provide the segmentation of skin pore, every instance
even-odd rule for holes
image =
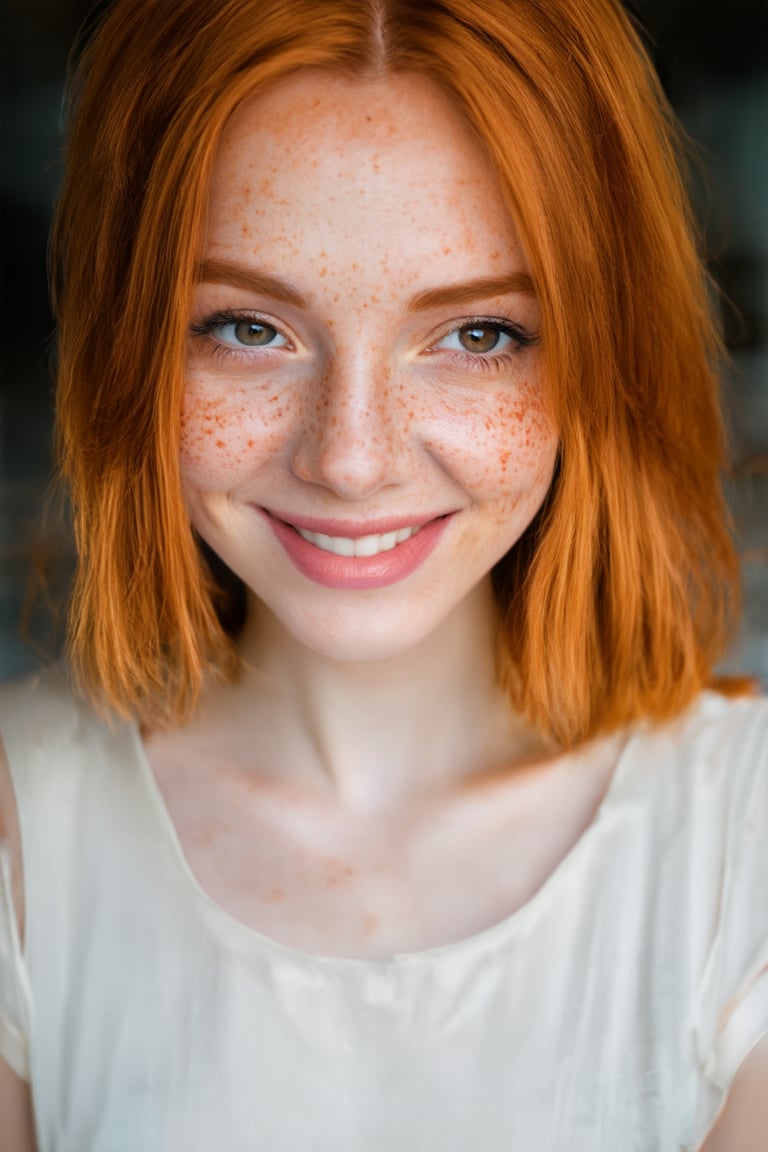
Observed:
[[[541,378],[540,315],[526,260],[494,175],[473,136],[443,92],[421,76],[403,75],[367,82],[305,71],[239,107],[225,132],[211,181],[208,232],[190,328],[181,454],[185,496],[194,527],[249,588],[249,618],[240,644],[246,671],[236,685],[207,685],[199,714],[184,729],[145,733],[145,749],[193,872],[206,891],[240,921],[293,947],[362,957],[439,946],[488,927],[520,906],[545,880],[589,823],[610,779],[617,743],[607,740],[593,759],[558,755],[512,714],[495,681],[496,617],[489,572],[531,522],[551,483],[558,448]],[[411,541],[370,560],[342,561],[296,535],[296,523],[345,541],[419,525],[430,547],[402,572],[397,566]],[[292,555],[296,547],[312,554],[310,575]]]

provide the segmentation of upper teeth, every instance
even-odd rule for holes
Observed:
[[[349,538],[318,533],[299,528],[297,530],[304,539],[319,548],[344,557],[371,557],[394,548],[398,544],[404,542],[419,531],[419,526],[403,528],[399,530],[383,534],[374,534],[356,538]]]

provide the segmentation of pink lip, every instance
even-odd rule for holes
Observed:
[[[296,528],[329,535],[353,538],[395,531],[401,528],[418,525],[420,520],[388,519],[357,523],[292,516],[290,523],[263,509],[259,509],[289,557],[302,574],[314,582],[329,588],[340,589],[368,589],[381,588],[398,582],[410,575],[424,562],[436,546],[453,514],[448,514],[421,523],[420,531],[392,549],[372,557],[342,557],[318,548],[299,535]]]

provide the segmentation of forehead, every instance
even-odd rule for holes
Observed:
[[[481,145],[450,97],[428,78],[407,72],[369,81],[309,69],[291,76],[238,106],[221,139],[210,187],[208,248],[252,248],[248,256],[272,257],[277,236],[285,257],[294,249],[318,248],[333,255],[327,245],[341,244],[346,259],[356,237],[368,257],[401,255],[406,247],[420,259],[450,248],[449,256],[479,246],[520,259],[518,240],[500,186]]]

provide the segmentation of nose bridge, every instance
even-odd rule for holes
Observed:
[[[324,485],[349,498],[363,498],[387,484],[401,480],[402,442],[398,430],[399,423],[390,364],[383,350],[369,343],[345,353],[337,352],[329,357],[324,375],[316,384],[309,402],[300,444],[297,449],[294,467],[301,477]]]

